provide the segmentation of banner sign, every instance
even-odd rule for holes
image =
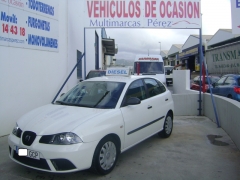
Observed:
[[[92,27],[90,28],[98,27],[119,28],[117,27],[126,28],[179,28],[192,29],[197,28],[201,28],[201,17],[200,0],[85,0],[84,5],[84,23],[85,27]]]
[[[205,55],[206,55],[208,69],[209,73],[222,74],[226,73],[231,74],[229,73],[235,74],[239,74],[240,72],[240,43],[235,43],[228,46],[222,47],[215,49],[211,50],[211,49],[207,51]]]
[[[35,0],[0,0],[0,45],[33,49],[51,51],[58,51],[59,26],[58,25],[58,0],[50,0],[52,1],[44,0],[39,1]]]
[[[231,0],[231,7],[232,23],[232,33],[235,34],[240,34],[240,18],[239,20],[240,14],[240,0]]]

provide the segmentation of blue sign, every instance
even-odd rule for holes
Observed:
[[[128,76],[129,74],[129,69],[127,68],[108,68],[106,72],[106,75],[111,75],[124,76]]]
[[[236,8],[240,8],[240,0],[236,0]]]

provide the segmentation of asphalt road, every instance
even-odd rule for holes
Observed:
[[[27,180],[31,179],[36,180],[73,180],[77,179],[84,180],[103,180],[107,179],[118,180],[199,180],[239,180],[240,174],[240,152],[227,134],[221,128],[217,128],[216,124],[211,121],[207,118],[202,116],[176,116],[174,119],[174,126],[172,135],[166,139],[159,138],[156,134],[132,148],[121,154],[114,170],[109,174],[105,176],[101,176],[93,173],[87,170],[73,173],[68,173],[60,174],[38,171],[18,164],[12,161],[8,156],[9,153],[7,140],[7,136],[0,138],[0,180],[10,180],[14,179],[21,180]]]

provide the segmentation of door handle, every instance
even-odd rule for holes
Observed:
[[[149,105],[148,108],[149,109],[151,109],[153,107]]]
[[[168,101],[168,99],[165,99],[165,101]]]

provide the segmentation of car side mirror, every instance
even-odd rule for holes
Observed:
[[[129,105],[136,105],[141,103],[141,100],[138,98],[134,97],[130,97],[126,102],[125,104],[126,106]]]
[[[216,84],[217,83],[213,83],[212,85],[215,89]]]

